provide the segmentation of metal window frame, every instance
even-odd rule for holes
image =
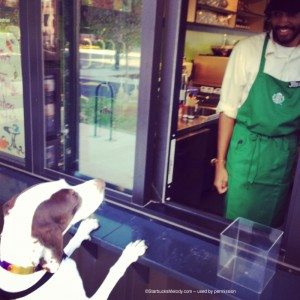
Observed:
[[[25,84],[24,79],[27,78],[29,82],[32,82],[33,80],[31,76],[32,72],[31,72],[30,55],[31,51],[30,49],[31,41],[31,37],[28,30],[26,30],[31,24],[31,20],[28,15],[29,11],[29,3],[26,1],[19,1],[20,19],[21,41],[21,55],[22,67],[23,85],[24,105],[25,139],[25,165],[24,165],[27,170],[32,171],[33,167],[32,146],[32,119],[32,115],[31,104],[32,94],[31,85]]]
[[[300,248],[300,234],[299,236],[300,220],[299,216],[300,214],[300,156],[299,154],[295,175],[292,193],[291,199],[290,200],[288,212],[286,216],[286,221],[284,241],[285,253],[285,262],[293,265],[298,267],[300,272],[300,258],[299,254]]]
[[[181,27],[183,15],[182,8],[185,12],[184,5],[187,6],[182,0],[175,0],[171,1],[167,1],[165,10],[164,29],[163,41],[164,41],[162,56],[161,80],[160,87],[160,96],[156,118],[157,127],[156,138],[156,146],[152,187],[153,191],[153,198],[158,202],[164,202],[166,190],[167,174],[169,160],[170,142],[170,137],[172,133],[174,125],[173,117],[175,112],[174,109],[174,99],[179,96],[179,90],[173,88],[177,86],[180,79],[180,73],[178,63],[180,59],[179,57],[183,52],[183,47],[182,43],[184,40]]]
[[[151,190],[150,183],[153,172],[154,151],[150,148],[154,143],[156,128],[152,125],[156,118],[159,78],[159,67],[161,62],[162,26],[165,8],[167,0],[143,0],[141,31],[142,38],[141,43],[141,62],[138,107],[138,115],[135,154],[134,182],[132,194],[124,193],[112,188],[107,188],[107,196],[115,201],[119,200],[144,206],[151,198]],[[26,129],[29,134],[27,140],[26,170],[43,178],[48,179],[64,178],[73,183],[79,183],[81,179],[65,173],[45,168],[44,161],[45,138],[44,133],[44,92],[43,87],[44,69],[42,43],[41,21],[41,0],[36,0],[21,1],[23,14],[22,21],[26,32],[24,44],[27,48],[23,54],[26,73],[26,78],[30,78],[25,87],[27,89],[26,104],[27,125]],[[79,29],[77,25],[79,18],[80,0],[66,0],[70,1],[73,18],[73,31],[70,35],[75,42],[70,54],[72,61],[77,59],[76,45]],[[78,144],[76,119],[70,120],[73,128],[69,136],[74,139],[73,146]],[[76,164],[77,157],[74,153],[69,161],[69,165]],[[78,65],[74,64],[73,73],[78,74]],[[77,89],[73,96],[79,95]]]
[[[141,62],[138,107],[138,113],[136,140],[134,177],[133,192],[133,203],[140,205],[145,205],[151,198],[152,193],[151,182],[153,174],[154,160],[154,143],[157,126],[156,118],[161,108],[158,95],[160,72],[159,68],[161,61],[162,37],[162,29],[166,0],[144,0],[143,5],[142,21]]]
[[[80,102],[78,101],[80,97],[79,74],[79,55],[78,51],[79,39],[79,32],[80,12],[80,0],[63,0],[67,3],[62,4],[65,8],[68,7],[67,12],[72,17],[68,19],[69,23],[65,27],[66,37],[70,42],[69,55],[68,60],[73,62],[69,64],[70,68],[69,71],[72,76],[70,76],[70,86],[69,93],[68,97],[76,100],[72,104],[69,100],[67,106],[65,106],[65,111],[66,111],[64,124],[68,126],[69,136],[68,143],[66,146],[66,148],[71,150],[64,152],[65,158],[65,163],[69,174],[73,174],[78,168],[78,159],[79,155],[78,151],[79,147],[79,122]]]
[[[31,165],[28,171],[35,173],[40,175],[42,170],[42,164],[44,160],[44,149],[45,145],[44,138],[44,103],[43,78],[44,76],[42,48],[41,17],[41,0],[33,0],[31,1],[19,1],[26,14],[26,20],[23,20],[25,29],[27,27],[26,39],[27,37],[26,44],[28,47],[28,52],[26,56],[26,60],[23,56],[25,68],[28,72],[26,81],[28,85],[24,88],[29,90],[28,98],[24,100],[28,107],[25,113],[29,113],[30,117],[26,120],[27,128],[30,128],[31,137],[25,137],[30,139],[30,147],[28,150],[29,156],[26,155],[26,165]]]

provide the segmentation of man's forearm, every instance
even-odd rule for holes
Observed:
[[[217,156],[217,160],[220,162],[225,162],[229,145],[233,130],[234,125],[236,120],[232,118],[227,116],[223,113],[220,113],[219,119],[218,138]]]
[[[214,163],[215,163],[216,170],[215,174],[214,185],[219,193],[222,194],[226,192],[228,188],[228,175],[226,167],[226,159],[228,148],[232,134],[234,125],[236,120],[227,116],[223,113],[221,113],[219,119],[218,141],[217,158]]]

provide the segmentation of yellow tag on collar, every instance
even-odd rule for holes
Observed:
[[[32,266],[28,267],[23,267],[11,264],[7,268],[7,270],[15,274],[25,275],[34,273],[35,271],[35,267]]]

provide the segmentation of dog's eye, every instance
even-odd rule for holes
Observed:
[[[57,216],[53,218],[54,222],[58,224],[64,224],[65,222],[66,217],[64,216]]]

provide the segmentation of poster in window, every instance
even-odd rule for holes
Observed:
[[[42,28],[43,44],[44,56],[45,60],[57,60],[59,51],[58,38],[58,19],[57,21],[58,16],[56,6],[56,0],[42,0]]]
[[[25,158],[24,116],[23,99],[23,87],[21,61],[20,39],[19,16],[19,11],[17,8],[13,8],[17,1],[2,1],[2,5],[9,5],[9,9],[0,9],[0,153],[9,154],[21,158]]]
[[[19,5],[19,0],[0,0],[0,6],[5,7],[17,8]]]
[[[83,0],[82,3],[84,5],[90,6],[103,9],[112,9],[120,11],[129,12],[133,11],[132,10],[132,0]]]

